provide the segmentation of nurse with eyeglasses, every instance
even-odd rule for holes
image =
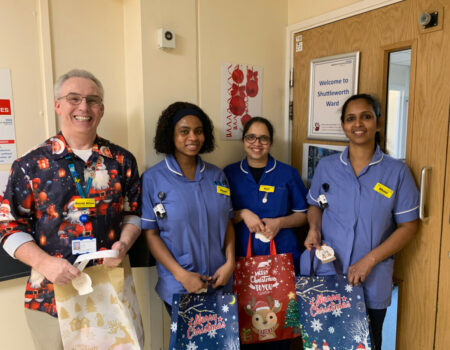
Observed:
[[[295,269],[299,272],[300,243],[294,229],[305,224],[307,207],[305,196],[307,191],[298,173],[297,169],[276,160],[270,155],[270,150],[273,143],[273,127],[267,119],[260,117],[254,117],[244,125],[242,140],[246,157],[239,162],[227,166],[224,170],[230,185],[231,196],[234,212],[234,217],[233,221],[236,234],[236,257],[245,257],[249,236],[252,240],[252,255],[269,255],[270,240],[275,239],[277,253],[292,253]],[[248,345],[241,345],[241,349],[289,349],[290,340]]]

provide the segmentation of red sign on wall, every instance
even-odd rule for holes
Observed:
[[[11,111],[10,100],[2,99],[0,99],[0,115],[11,115]]]

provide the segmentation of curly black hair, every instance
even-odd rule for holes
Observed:
[[[213,151],[215,147],[215,142],[213,130],[214,130],[213,123],[205,112],[198,106],[188,102],[175,102],[168,106],[162,113],[159,118],[157,125],[156,134],[154,138],[154,148],[157,153],[174,154],[175,150],[174,141],[174,127],[173,118],[178,112],[184,109],[193,109],[198,112],[196,116],[200,119],[202,123],[205,140],[203,145],[199,152],[200,153],[208,153]]]

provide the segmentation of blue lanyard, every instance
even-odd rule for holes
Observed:
[[[79,193],[82,198],[88,198],[89,193],[92,185],[93,177],[92,173],[95,172],[96,167],[98,159],[98,153],[94,152],[94,156],[93,158],[91,167],[89,172],[90,174],[87,184],[84,191],[82,186],[81,185],[81,180],[75,168],[75,166],[73,160],[73,156],[72,154],[68,154],[65,158],[68,162],[68,167],[70,171],[72,177]]]

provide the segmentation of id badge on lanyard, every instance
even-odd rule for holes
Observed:
[[[80,237],[76,239],[72,240],[71,244],[72,246],[72,253],[73,255],[77,255],[96,252],[97,251],[96,246],[96,238],[91,237],[87,236],[88,237]]]
[[[70,154],[65,157],[68,162],[68,167],[79,194],[81,198],[75,198],[75,208],[85,212],[79,216],[79,220],[83,226],[83,232],[85,232],[85,224],[89,221],[88,210],[90,208],[95,208],[95,198],[88,198],[95,172],[98,160],[98,154],[95,155],[89,170],[89,177],[86,186],[82,186],[80,177],[75,168],[73,160],[73,155]],[[76,239],[72,240],[72,254],[75,255],[96,252],[96,238],[88,236],[84,237],[79,237]]]

